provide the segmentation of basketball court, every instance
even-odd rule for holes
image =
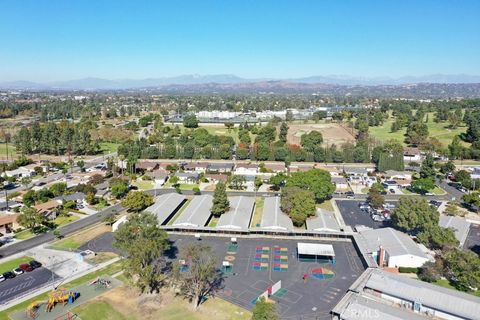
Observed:
[[[287,240],[264,238],[251,239],[237,238],[219,237],[203,236],[199,239],[192,236],[171,235],[170,238],[179,249],[183,246],[193,241],[198,241],[211,246],[218,259],[218,268],[224,273],[224,287],[218,292],[219,296],[226,300],[251,310],[258,299],[263,296],[276,302],[277,310],[282,319],[330,319],[329,312],[341,298],[350,286],[364,270],[360,257],[350,242],[328,241]],[[303,254],[310,252],[298,252],[298,243],[304,243],[302,250],[316,248],[312,256]]]

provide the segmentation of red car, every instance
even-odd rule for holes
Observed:
[[[19,268],[25,272],[29,272],[33,271],[33,269],[29,264],[25,263],[24,264],[20,264],[19,267]]]

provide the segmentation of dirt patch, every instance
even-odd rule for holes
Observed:
[[[345,129],[342,125],[335,123],[324,123],[320,124],[290,124],[287,137],[287,142],[291,144],[300,144],[301,136],[306,133],[313,131],[318,131],[322,133],[325,146],[328,142],[328,146],[332,144],[339,145],[349,142],[353,143],[355,140],[354,132],[352,132],[350,128]]]

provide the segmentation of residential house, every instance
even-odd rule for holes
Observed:
[[[367,177],[369,171],[367,168],[363,167],[345,167],[343,170],[345,174],[349,176],[360,177]]]
[[[344,190],[349,188],[348,182],[346,178],[337,176],[335,176],[331,178],[332,183],[334,183],[336,187],[336,190]]]
[[[34,175],[35,173],[36,172],[32,169],[27,168],[23,167],[18,168],[13,170],[9,170],[5,171],[5,175],[8,177],[12,177],[17,179],[26,177],[30,177]]]
[[[328,166],[317,164],[315,167],[315,168],[320,169],[326,171],[330,173],[331,177],[339,177],[343,176],[343,172],[337,167]]]
[[[7,234],[11,233],[16,229],[20,227],[17,222],[17,220],[18,214],[1,214],[0,217],[0,233],[4,235]]]
[[[15,208],[21,207],[21,204],[16,201],[12,200],[0,202],[0,211],[7,211],[11,210]]]
[[[234,166],[233,163],[209,163],[207,167],[207,171],[210,173],[227,173],[232,172]]]
[[[220,182],[227,183],[228,179],[228,176],[223,174],[206,174],[205,177],[209,182],[217,183]]]
[[[136,169],[139,170],[146,172],[151,172],[155,170],[159,167],[159,164],[155,162],[151,161],[139,161],[136,165]]]
[[[422,160],[422,158],[420,150],[418,148],[414,148],[406,147],[408,148],[404,148],[404,152],[403,157],[404,155],[404,161],[408,163],[411,162],[421,162]]]
[[[204,173],[206,172],[209,165],[209,163],[205,162],[198,162],[194,163],[188,163],[183,166],[184,170],[189,172],[193,171],[197,173]]]
[[[284,163],[265,163],[264,165],[265,169],[269,172],[278,173],[285,173],[286,171],[286,167]]]
[[[289,166],[289,170],[291,173],[298,172],[302,172],[307,171],[313,169],[313,167],[312,165],[302,164],[294,164],[296,165],[291,165]]]
[[[55,198],[52,200],[56,200],[59,204],[65,205],[64,204],[69,201],[73,201],[78,204],[80,204],[84,203],[86,195],[82,192],[78,192],[68,195],[63,195]]]
[[[384,177],[388,180],[412,180],[412,173],[407,171],[401,171],[391,170],[387,170],[384,175]]]
[[[162,169],[158,170],[156,170],[152,172],[147,172],[145,175],[149,177],[154,181],[155,185],[156,189],[157,188],[164,185],[168,179],[168,172]]]
[[[47,219],[52,220],[56,218],[57,214],[56,210],[60,205],[60,203],[56,200],[52,200],[33,206],[40,214],[44,215]]]
[[[237,175],[254,176],[257,175],[259,170],[258,165],[254,164],[250,164],[242,163],[237,165],[235,169],[234,174]]]
[[[178,179],[179,183],[190,184],[194,184],[198,183],[200,174],[197,172],[178,172],[174,175],[179,178]]]

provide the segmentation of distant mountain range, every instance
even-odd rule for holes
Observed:
[[[279,79],[268,78],[260,79],[248,79],[239,77],[235,75],[223,74],[216,75],[185,75],[174,77],[168,77],[141,79],[124,79],[112,80],[92,77],[74,80],[43,83],[39,83],[26,81],[17,81],[0,83],[0,89],[37,90],[114,90],[148,88],[156,88],[199,85],[203,86],[208,84],[221,85],[227,84],[232,85],[258,84],[271,82],[272,83],[287,83],[298,84],[300,87],[305,84],[318,84],[348,86],[365,86],[398,85],[428,83],[431,84],[475,84],[480,83],[480,76],[460,74],[456,75],[450,75],[438,74],[423,76],[408,76],[399,78],[379,77],[374,78],[362,77],[353,77],[341,75],[315,76],[301,78]]]

